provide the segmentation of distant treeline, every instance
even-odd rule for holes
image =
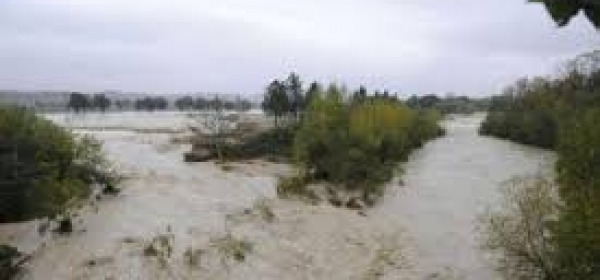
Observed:
[[[412,96],[406,100],[406,105],[412,108],[419,109],[435,109],[444,114],[468,114],[485,111],[488,109],[489,103],[489,98],[472,98],[465,96],[457,96],[450,94],[443,97],[440,97],[434,94],[428,94],[430,95],[418,96]]]
[[[95,94],[91,95],[79,93],[70,93],[67,108],[76,112],[95,111],[99,111],[104,112],[108,110],[117,110],[122,111],[126,110],[149,111],[154,111],[167,110],[171,108],[179,110],[200,110],[215,109],[236,110],[243,111],[251,109],[252,105],[250,101],[238,97],[233,101],[224,99],[217,96],[211,99],[203,97],[184,96],[177,99],[173,102],[169,102],[167,98],[161,96],[149,97],[145,97],[134,99],[110,99],[104,94]]]
[[[533,225],[531,214],[519,217],[520,221],[526,221],[524,229],[519,229],[521,235],[501,243],[502,249],[512,261],[517,261],[522,271],[529,271],[528,277],[519,279],[600,279],[600,50],[578,57],[566,65],[563,74],[555,78],[545,78],[523,79],[507,89],[506,93],[491,100],[490,112],[480,129],[481,133],[554,150],[559,154],[556,166],[559,198],[558,212],[541,218]],[[522,197],[528,201],[539,201],[535,203],[520,203],[517,208],[522,213],[535,213],[541,210],[540,196],[530,196],[527,192]],[[514,247],[516,239],[526,240],[528,246]],[[542,240],[543,242],[529,242],[529,240]],[[497,227],[501,230],[505,227]]]
[[[227,101],[216,97],[212,99],[202,98],[204,97],[192,98],[191,96],[188,96],[177,99],[174,104],[178,110],[196,110],[219,109],[245,111],[246,111],[252,108],[252,104],[250,101],[242,99],[238,97],[235,101]]]
[[[457,96],[450,94],[443,97],[433,94],[419,96],[413,95],[405,101],[401,100],[397,94],[391,94],[387,91],[373,91],[370,94],[365,86],[361,86],[353,92],[343,91],[344,98],[354,103],[370,100],[387,100],[399,102],[410,108],[418,110],[434,110],[442,114],[470,114],[476,112],[486,111],[489,106],[489,98],[472,98],[465,96]],[[292,73],[286,80],[274,80],[268,85],[262,107],[266,113],[274,116],[276,123],[282,119],[298,119],[303,112],[307,109],[310,102],[319,92],[323,91],[324,86],[316,82],[312,82],[304,92],[302,87],[302,83],[297,75]]]

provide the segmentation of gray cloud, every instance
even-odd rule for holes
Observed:
[[[260,92],[269,80],[295,70],[307,79],[344,82],[353,87],[360,84],[407,93],[443,92],[450,91],[469,94],[483,94],[497,92],[505,85],[520,76],[552,73],[563,60],[600,46],[600,34],[580,17],[565,29],[557,29],[540,5],[525,4],[525,0],[466,0],[456,1],[422,0],[395,1],[389,0],[314,0],[292,1],[270,0],[223,0],[217,1],[167,0],[126,1],[108,0],[0,0],[0,78],[0,88],[97,90],[112,89],[159,92],[192,91],[210,91],[252,93]]]

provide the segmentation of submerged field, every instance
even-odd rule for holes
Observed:
[[[185,136],[191,120],[183,113],[114,113],[79,116],[56,114],[47,117],[78,132],[90,134],[102,141],[106,152],[127,178],[120,196],[101,200],[83,209],[77,220],[75,233],[67,237],[39,237],[35,223],[0,226],[0,242],[5,240],[34,255],[27,267],[26,278],[35,279],[421,279],[497,279],[485,253],[478,248],[477,217],[496,202],[499,187],[514,176],[550,172],[554,159],[551,153],[477,135],[477,128],[483,116],[452,117],[443,122],[448,134],[429,143],[414,153],[405,165],[405,175],[390,182],[383,199],[373,208],[361,212],[336,208],[328,204],[310,205],[300,202],[276,199],[276,178],[293,173],[291,166],[258,161],[227,163],[184,163],[182,153],[190,148],[172,139]],[[148,245],[166,236],[173,250],[167,255],[147,253]],[[246,117],[263,118],[258,112]]]

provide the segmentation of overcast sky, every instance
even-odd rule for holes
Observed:
[[[272,78],[284,77],[291,71],[296,71],[306,80],[345,82],[350,88],[363,83],[369,87],[410,94],[453,92],[472,95],[495,93],[520,76],[553,73],[561,61],[600,46],[600,34],[581,15],[567,28],[557,29],[541,5],[525,4],[526,0],[216,0],[139,0],[0,0],[0,89],[39,89],[92,91],[111,90],[165,92],[191,92],[202,91],[240,93],[259,93]]]

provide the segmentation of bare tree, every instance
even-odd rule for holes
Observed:
[[[217,97],[212,103],[210,110],[194,116],[195,124],[190,128],[195,134],[195,141],[193,150],[200,155],[199,158],[210,158],[216,154],[217,159],[222,162],[223,158],[223,147],[226,141],[230,139],[236,128],[239,116],[232,114],[225,114],[223,104]]]

